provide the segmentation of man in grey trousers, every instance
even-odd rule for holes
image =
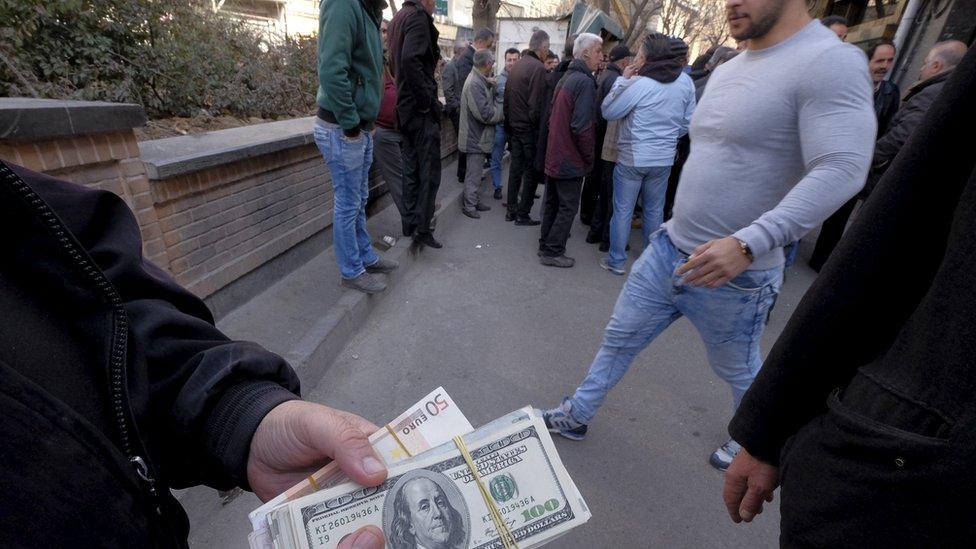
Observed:
[[[494,62],[493,53],[487,49],[475,51],[473,68],[464,84],[460,100],[460,129],[458,142],[459,150],[467,154],[462,205],[462,213],[471,218],[480,218],[479,212],[491,209],[480,201],[480,188],[484,178],[484,163],[494,144],[495,126],[503,120],[503,104],[496,101],[493,91],[494,81],[489,78]]]

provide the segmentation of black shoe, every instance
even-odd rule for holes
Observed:
[[[544,250],[540,249],[537,251],[537,255],[538,257],[542,257],[543,255],[543,251]]]
[[[570,268],[574,266],[575,260],[564,255],[561,255],[556,257],[541,256],[540,261],[542,265],[564,268]]]
[[[524,217],[516,218],[514,224],[518,226],[537,226],[541,224],[541,221],[535,220],[528,216]]]
[[[602,252],[608,252],[610,247],[608,242],[601,242],[599,246],[599,251]]]
[[[583,225],[587,226],[591,226],[591,219],[590,217],[586,217],[580,216],[580,221]]]
[[[497,200],[501,200],[502,198],[502,191],[499,187],[499,189],[495,189],[493,194],[493,198]]]
[[[509,212],[507,212],[505,216],[505,221],[509,221],[507,222],[514,221],[516,218],[516,214]]]
[[[591,231],[587,235],[585,241],[590,244],[595,244],[601,242],[602,235],[598,234]]]
[[[421,234],[417,234],[414,238],[414,242],[418,244],[424,245],[435,249],[439,249],[443,247],[443,244],[436,240],[431,233],[425,233]]]
[[[491,210],[491,207],[486,205],[482,203],[478,203],[477,205],[476,203],[476,210],[479,212],[486,212]]]
[[[470,211],[466,209],[462,208],[462,213],[466,216],[473,219],[480,219],[480,214],[476,211]]]
[[[414,234],[416,227],[412,225],[404,223],[402,226],[402,232],[404,237],[410,237]]]

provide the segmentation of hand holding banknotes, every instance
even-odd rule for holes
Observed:
[[[386,467],[377,456],[368,440],[369,435],[377,430],[377,426],[358,416],[321,405],[294,399],[279,405],[266,415],[257,428],[251,442],[247,468],[247,477],[253,491],[264,502],[314,473],[329,461],[335,461],[343,472],[353,481],[366,486],[374,486],[383,482],[387,475]],[[344,549],[383,548],[383,534],[376,526],[358,530],[339,545]]]

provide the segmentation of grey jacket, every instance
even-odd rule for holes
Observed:
[[[461,87],[458,81],[457,57],[448,62],[444,65],[441,78],[445,101],[446,110],[450,111],[459,109]]]
[[[503,105],[495,100],[492,83],[478,70],[472,70],[464,84],[460,101],[460,127],[458,145],[461,152],[470,153],[490,153],[493,146],[495,134],[495,126],[503,120]]]

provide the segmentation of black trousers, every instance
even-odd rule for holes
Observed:
[[[672,215],[672,211],[683,166],[687,159],[690,152],[690,140],[687,135],[678,140],[675,160],[670,173],[666,193],[664,209],[664,221],[670,219]]]
[[[788,441],[781,454],[781,547],[971,547],[976,536],[976,513],[972,506],[972,496],[976,491],[976,477],[972,473],[976,460],[973,456],[972,413],[969,409],[957,419],[956,432],[934,413],[856,374],[848,389],[835,392],[828,400],[826,413],[813,419]]]
[[[593,168],[590,174],[585,177],[582,188],[580,206],[580,219],[585,225],[590,225],[594,216],[599,203],[599,197],[602,184],[602,171],[598,165]]]
[[[841,207],[824,222],[809,263],[810,267],[819,272],[840,240],[859,197],[855,196]]]
[[[597,201],[590,223],[589,236],[597,238],[602,242],[609,244],[609,234],[610,222],[613,211],[613,173],[615,166],[614,162],[600,160],[593,173],[600,173],[600,183]]]
[[[466,168],[466,153],[462,152],[458,149],[457,168],[457,177],[459,182],[463,182],[465,180]],[[460,123],[459,118],[460,112],[456,109],[448,112],[448,115],[454,128],[456,137],[459,139],[460,135]]]
[[[536,190],[541,176],[534,167],[538,136],[538,132],[516,132],[510,136],[511,162],[507,193],[507,211],[519,218],[528,217],[534,203]]]
[[[544,256],[553,257],[564,255],[568,238],[577,212],[579,208],[583,177],[563,179],[549,178],[545,187],[543,217],[541,227],[540,248]]]
[[[402,137],[402,151],[404,172],[403,177],[403,198],[404,208],[409,214],[404,222],[405,228],[414,230],[419,234],[429,233],[434,211],[435,201],[441,178],[441,140],[440,122],[434,113],[418,114],[401,129]]]

